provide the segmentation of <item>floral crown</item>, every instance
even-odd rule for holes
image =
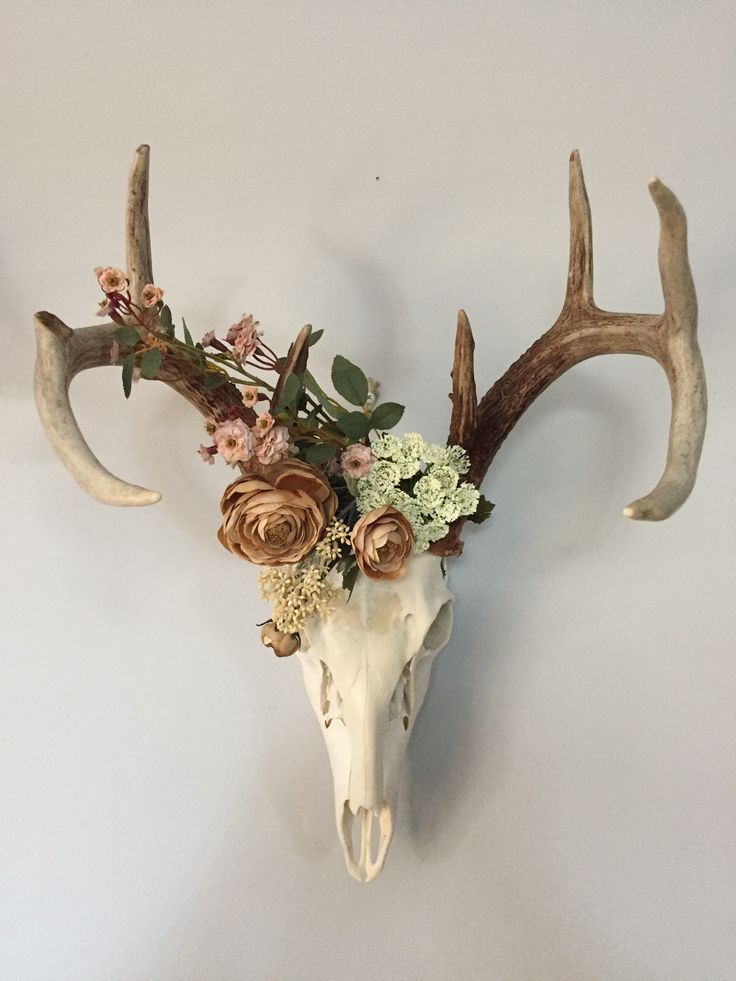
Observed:
[[[242,398],[218,416],[205,419],[206,440],[197,451],[204,462],[213,466],[217,457],[241,473],[222,494],[219,540],[233,555],[265,567],[260,577],[261,596],[272,603],[273,619],[263,626],[263,640],[281,654],[293,653],[299,647],[299,631],[310,616],[329,617],[340,588],[351,592],[359,574],[374,580],[395,579],[404,573],[408,556],[426,551],[448,534],[451,523],[463,517],[480,523],[493,509],[472,483],[463,479],[471,465],[463,446],[429,444],[420,434],[389,435],[404,415],[404,405],[378,401],[379,384],[341,354],[334,357],[330,376],[336,396],[326,393],[306,367],[309,348],[319,341],[323,332],[304,328],[285,356],[279,356],[265,341],[258,321],[246,313],[220,337],[211,329],[196,343],[183,318],[178,333],[160,287],[147,283],[137,304],[132,298],[126,273],[111,266],[94,270],[104,295],[97,312],[119,325],[111,349],[111,363],[122,364],[123,391],[129,398],[135,377],[155,378],[171,352],[184,353],[202,373],[205,390],[229,383],[237,386]]]

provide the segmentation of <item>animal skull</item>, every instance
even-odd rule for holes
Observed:
[[[410,558],[404,576],[395,580],[374,581],[360,576],[349,602],[344,590],[335,613],[325,620],[313,619],[302,633],[301,660],[306,688],[327,745],[333,775],[337,829],[350,875],[366,883],[380,874],[392,837],[398,796],[401,765],[413,726],[426,694],[433,659],[450,638],[453,616],[453,597],[447,587],[443,559],[425,554]],[[378,825],[378,841],[374,842],[374,820]]]
[[[452,597],[445,583],[443,557],[461,554],[462,518],[426,554],[412,557],[401,579],[376,581],[360,576],[350,599],[344,593],[332,618],[309,622],[302,635],[301,659],[307,691],[325,737],[334,778],[336,821],[349,872],[357,879],[369,882],[381,871],[392,836],[402,757],[427,688],[432,659],[448,640],[452,624]],[[448,443],[464,446],[472,463],[466,478],[479,488],[499,448],[523,413],[554,380],[585,358],[612,353],[639,354],[655,359],[667,375],[673,397],[667,463],[655,489],[623,510],[626,517],[646,521],[666,519],[686,500],[694,483],[705,431],[707,401],[704,372],[696,335],[697,303],[688,260],[685,215],[675,195],[656,178],[648,185],[660,218],[659,266],[665,312],[659,315],[604,312],[594,303],[591,217],[579,156],[575,150],[569,164],[570,250],[565,298],[558,320],[477,400],[473,364],[474,340],[465,312],[459,312],[452,372],[452,410]],[[49,312],[36,315],[37,358],[34,388],[39,415],[50,443],[69,472],[91,496],[109,505],[138,506],[155,503],[161,495],[118,479],[104,468],[86,443],[76,423],[68,397],[69,382],[82,370],[109,364],[118,325],[108,322],[74,331]],[[131,296],[138,301],[145,284],[153,282],[147,203],[149,148],[143,145],[136,153],[130,175],[126,226],[127,264]],[[155,376],[186,398],[205,415],[223,419],[242,402],[239,390],[229,382],[210,389],[189,355],[171,349]],[[276,405],[289,375],[305,372],[311,327],[302,329],[283,365],[271,402]]]

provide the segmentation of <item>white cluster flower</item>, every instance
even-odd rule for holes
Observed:
[[[349,540],[350,530],[344,523],[334,520],[328,526],[322,538],[312,553],[304,560],[294,565],[266,569],[259,576],[260,597],[272,604],[272,619],[277,630],[291,634],[298,633],[308,619],[314,616],[324,619],[334,612],[334,602],[340,590],[335,588],[329,577],[332,566],[342,553],[342,548]]]
[[[443,446],[427,443],[419,433],[408,433],[402,439],[389,435],[383,435],[371,444],[371,451],[376,461],[367,475],[357,481],[356,496],[358,510],[364,514],[386,504],[391,505],[404,514],[411,524],[415,540],[413,550],[417,552],[425,551],[431,543],[441,538],[447,533],[449,524],[461,516],[473,514],[477,508],[480,496],[478,490],[468,482],[460,482],[461,475],[467,473],[471,463],[467,453],[461,446]]]

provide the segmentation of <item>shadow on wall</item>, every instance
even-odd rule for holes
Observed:
[[[538,515],[552,479],[571,487],[569,512],[558,514],[558,523],[516,520],[514,541],[503,531],[504,504],[489,486],[485,492],[498,506],[488,524],[479,529],[466,526],[464,555],[449,564],[450,587],[456,596],[454,634],[435,662],[425,704],[418,718],[409,747],[402,804],[408,810],[410,831],[419,855],[429,858],[437,842],[451,831],[453,843],[464,839],[474,818],[465,806],[471,786],[481,781],[492,793],[504,780],[509,703],[502,693],[507,660],[521,655],[534,660],[542,651],[517,651],[514,644],[521,610],[534,608],[540,590],[554,577],[554,566],[588,555],[590,562],[610,538],[613,522],[626,520],[619,513],[627,492],[620,474],[638,454],[640,441],[631,406],[610,386],[603,387],[599,378],[586,377],[577,369],[541,398],[511,435],[513,449],[502,449],[492,471],[498,488],[507,487],[517,457],[541,448],[535,486],[513,487],[507,499],[515,501],[521,511]],[[572,446],[547,439],[548,431],[563,433],[571,412],[589,421],[590,439]],[[523,593],[510,608],[506,589],[494,591],[494,580],[501,575],[523,580]],[[476,737],[479,730],[486,733],[482,751],[490,744],[490,757],[481,755]],[[607,505],[600,511],[601,488],[609,489]],[[526,576],[527,567],[539,568],[539,576]]]

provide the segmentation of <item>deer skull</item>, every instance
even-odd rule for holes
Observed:
[[[402,757],[427,688],[432,659],[448,640],[452,624],[452,598],[444,579],[443,557],[461,554],[462,518],[451,523],[446,537],[432,544],[431,553],[412,557],[400,579],[376,581],[360,576],[350,599],[344,592],[331,619],[309,621],[302,633],[301,659],[307,691],[325,737],[334,778],[336,821],[349,871],[357,879],[370,882],[381,870],[392,836]],[[687,498],[694,484],[706,423],[705,377],[696,335],[697,303],[687,255],[685,215],[675,195],[656,178],[648,185],[660,218],[659,266],[665,309],[661,315],[606,312],[594,304],[591,217],[579,156],[573,151],[569,166],[570,246],[566,296],[558,320],[507,370],[479,401],[476,397],[473,335],[463,310],[458,317],[453,368],[449,443],[464,446],[472,462],[466,478],[479,488],[500,446],[524,412],[553,381],[579,362],[597,355],[620,353],[644,355],[658,361],[670,382],[672,409],[667,459],[663,475],[653,490],[624,509],[626,517],[648,521],[667,519]],[[37,348],[35,394],[39,414],[50,443],[71,474],[91,496],[107,504],[133,506],[155,503],[161,495],[118,479],[104,468],[86,443],[76,423],[68,397],[68,385],[78,372],[109,363],[117,326],[111,322],[74,330],[47,312],[36,315]],[[139,147],[130,174],[127,221],[127,268],[132,296],[138,300],[146,283],[153,283],[147,204],[149,148]],[[229,382],[210,389],[190,356],[171,349],[155,375],[206,415],[222,418],[242,401],[239,390]],[[271,403],[276,405],[289,375],[305,372],[310,336],[306,326],[296,339],[280,372]]]
[[[381,870],[392,838],[402,761],[413,726],[426,694],[433,659],[450,638],[454,600],[446,585],[443,561],[434,555],[412,556],[402,578],[377,582],[360,576],[349,602],[344,591],[337,610],[326,620],[313,619],[302,634],[301,660],[307,692],[319,722],[328,750],[333,775],[337,829],[350,875],[362,882],[372,881]],[[379,830],[374,848],[374,820]]]

